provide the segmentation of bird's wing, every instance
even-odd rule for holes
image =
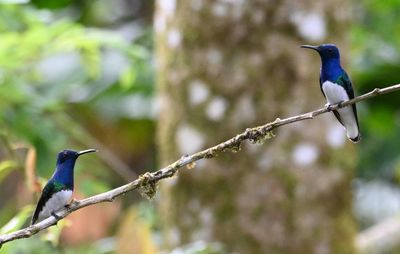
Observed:
[[[66,188],[66,186],[61,184],[55,184],[50,180],[45,186],[42,191],[40,198],[38,202],[33,216],[32,215],[31,224],[32,225],[38,220],[39,214],[42,210],[49,197],[54,193],[61,190]]]
[[[326,97],[326,96],[322,88],[322,83],[323,85],[321,74],[319,79],[320,87],[322,93],[324,97],[325,99]]]
[[[342,76],[341,74],[336,82],[341,85],[346,91],[349,97],[349,99],[353,99],[354,97],[354,93],[352,83],[349,77],[345,71],[343,70]]]
[[[344,124],[342,120],[338,111],[336,110],[334,110],[332,111],[335,116],[340,123],[340,124],[344,126]]]
[[[338,78],[337,83],[341,85],[346,91],[350,100],[354,98],[354,92],[353,88],[352,83],[347,73],[343,70],[343,74]],[[357,124],[358,126],[358,118],[357,113],[356,104],[352,104],[352,108],[354,113]],[[339,115],[338,113],[337,115]],[[336,117],[336,114],[335,115]]]

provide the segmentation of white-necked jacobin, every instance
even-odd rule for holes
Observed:
[[[79,156],[88,153],[95,152],[98,150],[92,149],[82,151],[66,150],[59,152],[57,160],[55,172],[43,189],[30,224],[32,225],[52,215],[58,219],[55,213],[69,204],[71,200],[74,186],[74,168],[76,160]]]
[[[324,44],[317,46],[303,45],[300,47],[316,50],[319,54],[321,59],[320,80],[320,87],[323,94],[327,101],[328,106],[334,104],[342,102],[354,98],[354,93],[351,81],[345,70],[341,66],[339,49],[333,44]],[[352,104],[353,105],[345,107],[333,111],[334,115],[345,128],[347,133],[347,137],[353,142],[358,142],[361,138],[359,127],[356,105]]]

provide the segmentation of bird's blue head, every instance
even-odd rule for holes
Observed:
[[[79,156],[88,153],[95,152],[98,150],[92,149],[85,150],[81,151],[76,151],[67,149],[62,151],[58,154],[56,166],[56,170],[52,178],[54,180],[63,183],[72,188],[73,188],[73,171],[75,164],[76,161]]]
[[[303,45],[300,47],[305,48],[306,48],[314,50],[318,52],[320,56],[323,63],[328,61],[333,60],[340,61],[340,56],[339,49],[333,44],[322,44],[318,46]]]
[[[318,52],[320,56],[322,64],[321,73],[321,80],[336,80],[337,77],[340,76],[343,71],[340,62],[340,56],[339,49],[333,44],[322,44],[318,46],[303,45],[300,47],[314,50]]]

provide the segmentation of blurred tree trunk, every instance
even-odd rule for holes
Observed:
[[[167,1],[159,0],[156,5],[155,23],[157,52],[156,54],[160,109],[158,131],[160,162],[165,165],[186,154],[208,147],[233,136],[246,128],[314,109],[325,104],[318,82],[319,58],[316,53],[300,49],[299,44],[308,43],[335,42],[345,55],[349,54],[345,36],[351,12],[347,0],[309,1]],[[332,115],[328,114],[313,120],[298,123],[279,129],[273,139],[268,140],[262,145],[245,144],[238,154],[225,154],[216,159],[199,162],[193,170],[183,170],[177,178],[165,181],[160,192],[160,207],[163,218],[167,243],[172,247],[200,240],[208,242],[219,241],[230,251],[241,253],[354,253],[353,243],[355,228],[351,211],[351,182],[355,158],[354,145],[345,140],[345,134]]]

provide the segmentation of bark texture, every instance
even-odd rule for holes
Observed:
[[[337,43],[344,55],[348,54],[345,33],[349,20],[350,12],[347,0],[333,1],[263,1],[259,0],[245,1],[158,0],[156,6],[155,24],[156,36],[156,54],[160,110],[158,132],[160,163],[164,165],[187,153],[191,153],[215,144],[251,126],[314,109],[325,103],[318,84],[318,76],[320,61],[316,53],[300,49],[299,44]],[[167,243],[172,247],[200,240],[211,242],[221,242],[229,252],[250,253],[354,253],[353,243],[355,228],[351,211],[351,181],[353,174],[355,145],[348,142],[343,131],[332,115],[327,115],[320,118],[281,128],[273,138],[260,145],[246,144],[236,156],[229,154],[197,164],[193,171],[180,173],[179,177],[164,182],[160,194],[160,205]]]

